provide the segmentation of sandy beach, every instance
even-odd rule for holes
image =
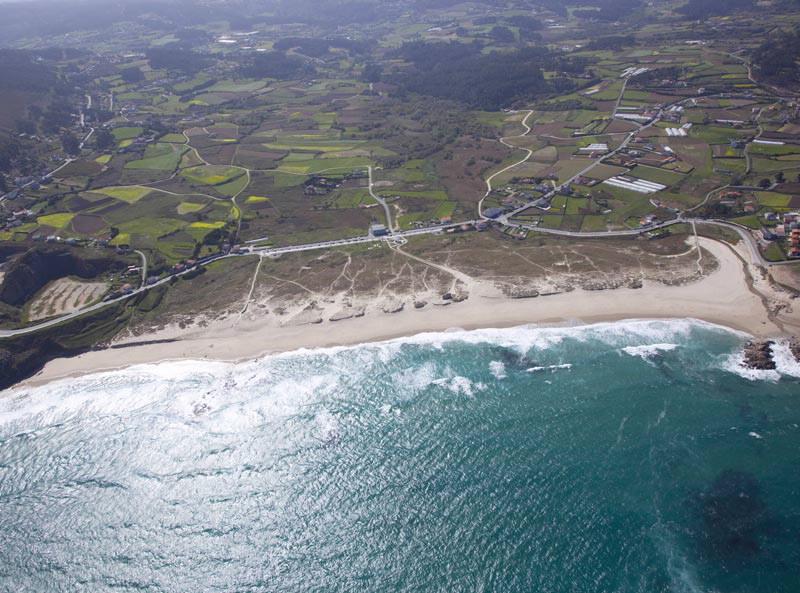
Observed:
[[[695,282],[677,286],[669,286],[656,282],[645,282],[641,289],[624,288],[596,291],[577,290],[553,295],[514,299],[501,295],[490,286],[476,284],[471,287],[469,300],[444,306],[429,305],[422,309],[407,307],[395,314],[369,310],[361,317],[303,325],[278,325],[273,318],[251,319],[244,323],[234,323],[229,320],[214,322],[205,327],[184,329],[173,327],[118,343],[115,348],[94,351],[75,357],[54,360],[22,385],[37,385],[60,378],[145,363],[183,359],[234,361],[300,349],[356,344],[451,329],[499,328],[526,325],[575,325],[627,319],[665,318],[694,318],[739,330],[760,337],[796,334],[800,331],[800,316],[788,305],[791,296],[778,291],[745,264],[741,255],[727,244],[701,238],[702,246],[718,260],[719,268]],[[780,314],[769,313],[781,301]]]

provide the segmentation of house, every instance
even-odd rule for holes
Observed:
[[[372,224],[370,227],[370,234],[375,237],[385,236],[389,234],[389,231],[385,225],[381,224]]]
[[[500,217],[503,213],[503,208],[493,207],[484,211],[484,215],[488,218],[492,219],[496,219]]]
[[[777,235],[771,230],[766,228],[761,230],[762,239],[766,241],[774,241],[778,239]]]

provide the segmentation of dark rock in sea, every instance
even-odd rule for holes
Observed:
[[[452,300],[453,298],[453,297],[452,293],[448,292],[442,295],[442,300]]]
[[[423,300],[417,300],[415,301],[414,302],[414,306],[416,309],[420,309],[424,308],[427,304],[427,301]]]
[[[800,363],[800,339],[793,337],[790,342],[790,349],[796,361]]]
[[[759,540],[766,535],[769,530],[767,511],[757,480],[750,474],[732,470],[724,470],[714,481],[708,489],[699,496],[699,508],[702,521],[702,541],[708,554],[724,562],[747,559],[758,555],[761,549]]]
[[[523,370],[531,366],[533,362],[526,356],[513,349],[499,346],[494,348],[492,356],[498,358],[507,366]]]
[[[774,341],[762,341],[760,342],[748,342],[744,348],[744,360],[743,364],[746,368],[761,370],[773,370],[777,367],[773,357],[772,348]]]

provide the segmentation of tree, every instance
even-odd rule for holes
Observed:
[[[65,152],[70,155],[74,156],[80,153],[80,142],[73,134],[69,132],[65,132],[61,137],[62,146]]]
[[[15,123],[16,130],[20,133],[31,134],[36,134],[36,126],[35,122],[29,119],[18,119]]]
[[[489,31],[489,36],[493,39],[498,42],[505,43],[511,43],[515,41],[515,36],[512,30],[506,27],[502,26],[495,26]]]
[[[362,74],[362,79],[366,82],[374,83],[375,82],[379,82],[381,78],[383,72],[382,68],[379,64],[371,63],[367,63],[364,67]]]
[[[785,182],[785,177],[784,172],[780,171],[776,173],[775,178],[776,183],[780,184]]]
[[[127,83],[135,83],[143,81],[145,77],[141,70],[137,67],[132,67],[126,68],[120,71],[121,76],[123,81]]]
[[[771,182],[768,178],[764,178],[760,180],[758,184],[762,189],[766,189],[770,187],[771,186]]]
[[[96,147],[100,150],[105,150],[112,147],[115,143],[115,139],[113,135],[109,129],[101,128],[96,131],[95,136],[95,141]]]

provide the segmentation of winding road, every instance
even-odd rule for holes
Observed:
[[[465,224],[473,225],[480,221],[499,222],[505,225],[538,233],[581,239],[599,239],[634,236],[679,224],[706,225],[729,229],[736,233],[746,245],[752,265],[764,268],[798,263],[794,261],[772,262],[765,260],[752,233],[748,229],[726,221],[685,218],[683,213],[673,220],[641,228],[610,231],[584,232],[545,228],[514,222],[509,219],[531,207],[532,201],[494,220],[490,219],[483,214],[483,203],[493,190],[492,181],[498,176],[528,161],[533,153],[533,149],[516,146],[508,141],[526,137],[532,129],[528,122],[534,111],[529,109],[521,121],[523,132],[517,135],[499,138],[499,142],[512,149],[525,151],[525,157],[491,174],[486,180],[486,192],[478,203],[478,219],[405,231],[396,230],[387,201],[374,192],[373,166],[367,167],[369,195],[384,208],[389,236],[376,237],[370,234],[357,237],[281,247],[247,247],[242,253],[221,255],[203,261],[203,265],[226,259],[256,255],[262,262],[264,257],[276,257],[286,254],[337,248],[354,245],[385,242],[391,246],[415,236],[440,233],[450,228],[457,228]],[[136,250],[142,259],[142,286],[128,294],[106,301],[100,302],[80,310],[27,327],[11,330],[0,330],[0,340],[34,333],[69,321],[136,296],[196,270],[192,268],[165,277],[147,286],[147,259],[145,253]],[[629,133],[617,148],[594,160],[579,172],[547,194],[546,198],[552,197],[561,187],[571,184],[603,161],[625,149],[638,134],[659,122],[663,116],[665,109],[692,100],[685,98],[662,107],[653,119]],[[616,105],[620,104],[628,82],[627,77],[623,83]],[[68,159],[49,174],[53,175],[74,160]],[[724,189],[727,185],[713,190],[706,195],[703,203],[707,202],[714,192]],[[84,144],[94,132],[93,127],[80,145]],[[249,184],[232,198],[234,207],[238,196]],[[197,152],[190,144],[190,138],[184,133],[187,145]],[[235,166],[247,172],[249,182],[250,168]],[[255,275],[250,292],[251,296],[255,283]],[[239,227],[242,223],[240,210]]]

